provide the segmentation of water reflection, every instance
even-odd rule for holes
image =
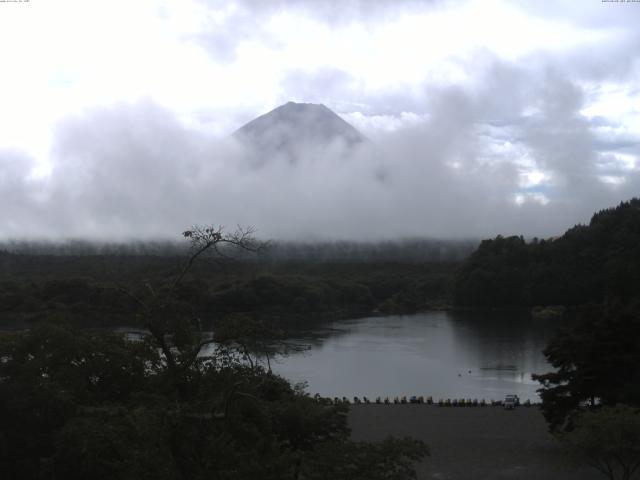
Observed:
[[[517,393],[521,399],[539,400],[536,391],[539,385],[531,380],[531,373],[544,373],[551,369],[541,352],[555,331],[556,324],[552,321],[532,320],[529,316],[515,313],[445,312],[428,312],[415,315],[364,318],[330,323],[296,334],[292,342],[309,346],[308,350],[278,358],[272,364],[275,371],[294,382],[308,381],[308,392],[332,397],[417,395],[432,396],[436,398],[470,398],[501,399],[507,394]],[[126,335],[131,340],[140,340],[147,332],[134,327],[123,327],[115,330]],[[214,346],[209,345],[201,354],[212,354]],[[8,331],[19,326],[7,326]]]
[[[516,393],[523,399],[537,400],[538,383],[531,381],[531,373],[544,373],[550,368],[541,352],[555,330],[552,323],[532,320],[526,316],[515,314],[496,314],[429,312],[417,315],[364,318],[331,324],[307,334],[301,334],[298,341],[311,343],[311,349],[305,352],[278,359],[274,367],[277,372],[293,381],[307,381],[309,393],[317,392],[325,396],[360,396],[431,395],[435,398],[474,398],[501,399],[505,394]]]

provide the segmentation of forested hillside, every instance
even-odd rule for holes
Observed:
[[[477,250],[462,264],[456,275],[453,288],[453,303],[458,306],[524,306],[547,305],[578,305],[603,302],[609,295],[625,300],[640,291],[640,199],[635,198],[616,207],[596,212],[588,225],[577,225],[558,238],[526,241],[523,237],[501,237],[483,241]]]
[[[457,264],[450,262],[373,262],[236,261],[200,259],[176,291],[172,309],[197,315],[205,324],[232,313],[245,313],[253,316],[300,323],[318,319],[335,319],[372,314],[377,311],[388,313],[413,312],[431,308],[441,308],[449,303],[449,286]],[[79,255],[73,256],[14,254],[0,255],[0,329],[15,326],[23,328],[34,322],[58,317],[79,326],[101,326],[130,325],[135,321],[136,303],[129,293],[142,294],[149,285],[160,292],[184,263],[184,257],[137,255]]]

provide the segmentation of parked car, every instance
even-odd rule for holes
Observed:
[[[518,395],[506,395],[503,405],[505,409],[513,409],[520,404]]]

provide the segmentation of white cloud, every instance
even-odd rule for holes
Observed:
[[[0,60],[4,70],[0,85],[0,173],[2,193],[14,195],[16,208],[4,210],[4,234],[66,232],[82,235],[173,232],[190,212],[204,221],[202,203],[219,207],[225,222],[260,223],[263,230],[292,235],[331,232],[340,235],[432,234],[489,235],[503,230],[536,229],[556,230],[586,218],[587,213],[637,192],[640,157],[640,55],[640,36],[631,19],[640,9],[599,4],[578,7],[565,1],[542,7],[540,2],[470,1],[455,2],[326,0],[322,2],[162,0],[61,0],[0,5]],[[320,157],[297,170],[278,163],[259,173],[240,168],[242,153],[221,140],[245,122],[289,99],[326,103],[371,138],[378,149],[345,165]],[[71,205],[80,205],[78,216],[71,215]],[[51,216],[52,207],[67,213]]]

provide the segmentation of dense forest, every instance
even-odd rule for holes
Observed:
[[[241,313],[303,323],[315,319],[335,319],[375,313],[413,312],[431,308],[442,308],[448,304],[450,282],[457,263],[449,261],[414,262],[408,261],[320,261],[211,258],[200,258],[176,291],[175,308],[191,311],[209,322],[232,313]],[[66,321],[82,326],[131,325],[136,303],[127,292],[141,289],[145,283],[161,289],[182,266],[185,256],[143,255],[61,255],[6,252],[0,255],[0,324],[23,326],[48,318],[64,317]]]
[[[526,240],[522,237],[499,237],[485,241],[461,263],[465,251],[470,253],[473,242],[416,241],[379,244],[316,244],[272,243],[254,253],[202,259],[193,267],[176,292],[173,308],[190,311],[208,322],[235,313],[299,323],[325,319],[337,319],[377,313],[408,313],[422,310],[455,307],[530,307],[537,306],[602,304],[607,296],[632,297],[640,285],[640,200],[633,199],[613,208],[596,213],[589,224],[575,226],[558,238]],[[189,252],[187,244],[174,242],[116,244],[15,242],[5,243],[0,255],[0,325],[21,327],[45,319],[60,318],[79,326],[130,325],[136,309],[135,301],[127,292],[146,287],[162,288],[179,269]]]
[[[559,238],[526,241],[523,237],[501,237],[483,241],[475,252],[465,260],[456,275],[453,287],[453,303],[458,306],[502,307],[507,306],[567,305],[601,304],[608,296],[630,298],[638,293],[640,286],[640,199],[635,198],[616,207],[596,212],[588,225],[576,225]]]
[[[63,309],[56,315],[45,308],[43,321],[25,330],[0,334],[0,471],[7,480],[55,479],[258,479],[415,479],[413,464],[429,453],[422,441],[389,438],[375,443],[350,441],[345,407],[309,397],[302,386],[292,385],[255,361],[255,348],[284,339],[281,331],[263,320],[243,315],[229,315],[216,323],[215,334],[205,331],[189,303],[189,282],[194,282],[196,259],[207,251],[216,252],[219,245],[237,245],[249,251],[254,249],[249,230],[229,235],[213,228],[199,228],[183,233],[193,247],[185,263],[164,274],[145,265],[146,276],[107,275],[98,281],[115,283],[112,289],[86,281],[43,278],[40,287],[26,275],[26,289],[57,302],[77,303],[83,300],[87,318],[124,294],[133,304],[121,306],[132,313],[147,333],[135,340],[106,329],[77,328],[69,324],[75,318]],[[68,268],[86,268],[87,256],[77,264],[69,261]],[[4,266],[18,272],[11,256]],[[259,354],[269,356],[269,350],[260,348]],[[209,344],[214,349],[205,354],[203,348]],[[116,293],[114,297],[103,297],[104,292]],[[202,265],[204,275],[212,266]],[[28,273],[29,261],[21,266]]]

